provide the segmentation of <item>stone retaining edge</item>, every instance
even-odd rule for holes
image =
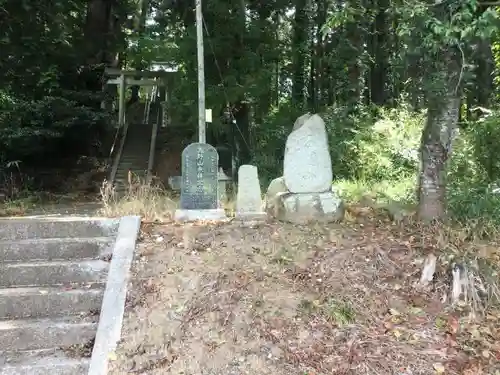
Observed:
[[[88,375],[106,375],[108,371],[108,363],[110,355],[114,352],[121,335],[129,275],[134,254],[136,243],[140,228],[141,220],[140,216],[125,216],[120,219],[116,241],[113,248],[113,253],[106,284],[94,347],[93,348]]]

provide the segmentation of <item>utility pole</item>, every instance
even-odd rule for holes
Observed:
[[[196,20],[197,42],[198,79],[198,116],[199,138],[199,143],[206,143],[206,124],[205,101],[205,88],[204,65],[203,21],[202,8],[202,0],[196,0]]]

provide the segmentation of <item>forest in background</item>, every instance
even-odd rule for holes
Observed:
[[[320,113],[326,121],[336,182],[347,199],[356,200],[368,193],[378,199],[421,203],[419,212],[423,218],[441,218],[447,213],[460,222],[500,221],[500,194],[496,185],[500,175],[500,160],[495,152],[500,141],[498,75],[500,57],[498,3],[469,0],[376,0],[204,0],[205,57],[207,106],[217,115],[209,126],[211,143],[221,143],[228,130],[224,111],[228,105],[237,125],[238,162],[258,165],[264,188],[269,180],[281,174],[284,144],[296,117],[308,111]],[[103,68],[148,69],[155,60],[169,64],[178,71],[169,106],[171,120],[186,127],[186,134],[192,134],[197,124],[197,70],[194,1],[168,0],[88,0],[60,1],[0,0],[0,165],[4,199],[14,199],[40,189],[39,172],[58,164],[66,167],[81,164],[83,159],[102,160],[108,156],[117,115],[101,109],[102,100],[117,93],[103,87]]]

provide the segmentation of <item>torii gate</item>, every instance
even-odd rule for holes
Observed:
[[[125,105],[125,94],[128,86],[138,86],[155,87],[164,89],[162,97],[166,103],[169,97],[169,93],[172,87],[168,83],[172,82],[171,78],[175,72],[162,70],[154,71],[146,71],[124,70],[113,68],[105,68],[105,75],[112,77],[105,82],[109,85],[117,85],[119,90],[119,110],[118,123],[116,135],[121,131],[123,135],[118,151],[118,153],[112,168],[110,181],[113,181],[115,176],[121,154],[123,149],[128,128],[128,124],[125,117],[126,110]],[[148,164],[148,181],[150,177],[150,172],[153,166],[156,137],[158,130],[159,122],[163,121],[163,116],[153,123],[150,153]],[[149,99],[145,109],[145,118],[149,118]],[[113,145],[110,155],[113,154],[115,145]],[[136,77],[140,77],[138,80]]]
[[[134,86],[159,87],[166,88],[165,93],[163,96],[167,102],[169,96],[167,92],[172,88],[169,84],[169,78],[172,76],[173,72],[168,72],[164,70],[154,71],[146,71],[124,70],[113,68],[105,68],[105,75],[111,78],[106,81],[106,84],[111,85],[117,85],[119,94],[119,105],[118,128],[125,127],[125,95],[127,87]],[[141,77],[138,79],[135,77]]]

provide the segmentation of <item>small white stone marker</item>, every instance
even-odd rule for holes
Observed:
[[[235,218],[246,219],[264,219],[268,216],[262,209],[262,198],[257,167],[252,165],[241,165],[238,171],[238,186],[236,210]]]

